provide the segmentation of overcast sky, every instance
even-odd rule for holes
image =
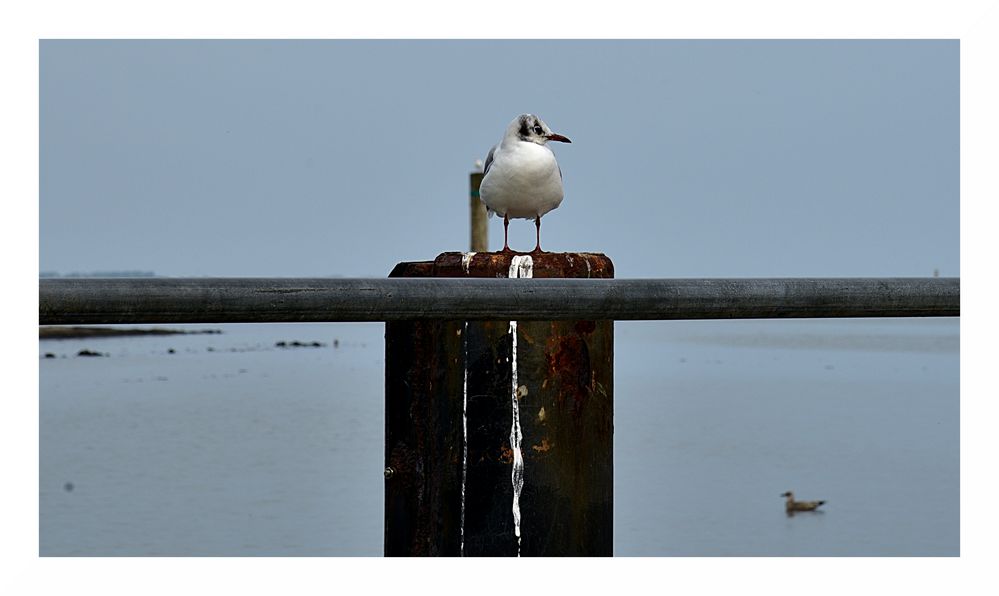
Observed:
[[[63,273],[138,269],[173,276],[385,276],[398,261],[421,260],[468,247],[468,173],[518,113],[533,112],[574,142],[553,146],[565,176],[566,197],[560,208],[544,217],[542,243],[546,250],[604,252],[614,260],[618,277],[826,276],[959,276],[959,43],[936,41],[42,41],[40,48],[40,271]],[[526,251],[534,247],[533,223],[519,219],[511,224],[511,246]],[[490,248],[502,247],[502,222],[490,220]]]

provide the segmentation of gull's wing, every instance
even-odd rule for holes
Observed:
[[[493,161],[495,151],[498,145],[492,147],[488,153],[483,167],[483,178],[487,174]],[[486,205],[487,211],[487,216],[492,217],[494,212]],[[482,200],[480,195],[480,201]]]
[[[488,153],[486,157],[484,165],[483,174],[484,175],[488,173],[492,162],[495,150],[497,146],[493,146]]]

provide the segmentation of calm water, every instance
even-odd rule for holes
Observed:
[[[644,322],[616,324],[615,417],[615,554],[620,555],[959,555],[959,322],[938,320]],[[40,553],[44,555],[380,555],[382,547],[383,435],[383,325],[377,324],[179,326],[223,329],[222,335],[43,341],[38,350],[59,356],[40,360]],[[826,499],[825,512],[785,517],[780,493],[793,489],[800,499]],[[282,341],[324,342],[326,347],[282,349],[273,344]],[[84,348],[111,354],[105,358],[75,357]]]

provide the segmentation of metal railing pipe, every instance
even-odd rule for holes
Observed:
[[[757,278],[731,279],[470,279],[232,278],[47,278],[39,280],[39,323],[45,325],[88,324],[121,324],[386,321],[429,319],[498,320],[564,320],[577,319],[632,320],[768,318],[887,317],[939,317],[960,315],[960,278]]]

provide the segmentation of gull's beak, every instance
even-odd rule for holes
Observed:
[[[564,136],[554,133],[549,134],[545,137],[551,141],[557,141],[567,143],[571,143],[570,139]]]

